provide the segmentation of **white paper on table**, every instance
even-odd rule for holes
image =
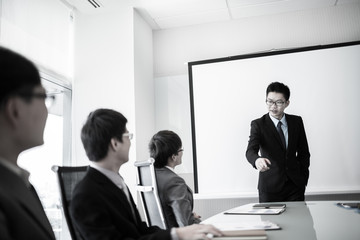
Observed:
[[[235,222],[217,223],[213,224],[214,226],[223,231],[227,231],[244,230],[271,230],[280,229],[282,228],[278,225],[270,221],[247,221],[245,222]]]
[[[284,210],[285,212],[285,208],[278,208],[280,209],[274,208],[264,208],[266,209],[260,208],[253,208],[253,205],[255,204],[249,204],[245,205],[231,209],[223,213],[226,214],[240,214],[249,215],[274,215],[282,213]]]

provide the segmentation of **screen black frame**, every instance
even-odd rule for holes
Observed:
[[[252,53],[212,59],[188,62],[189,90],[190,98],[190,104],[191,126],[192,147],[193,157],[193,165],[194,187],[194,192],[199,194],[198,180],[198,176],[196,141],[195,111],[194,106],[193,78],[192,67],[197,65],[214,63],[253,58],[257,58],[278,55],[291,54],[301,52],[321,50],[326,49],[343,47],[355,45],[360,45],[360,41],[350,41],[352,42],[333,43],[335,44],[320,45],[308,46],[296,48],[275,50],[271,50],[262,52]]]

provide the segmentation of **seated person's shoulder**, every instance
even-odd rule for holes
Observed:
[[[73,197],[75,197],[80,194],[84,195],[85,194],[90,194],[94,192],[97,187],[96,188],[96,184],[95,184],[89,179],[87,175],[82,179],[82,180],[78,182],[74,188],[73,193]]]
[[[182,178],[174,172],[169,169],[165,167],[163,168],[155,168],[155,172],[158,180],[170,182],[184,182],[183,178]]]

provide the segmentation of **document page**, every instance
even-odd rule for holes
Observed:
[[[244,205],[236,208],[230,209],[231,210],[225,212],[224,214],[235,214],[254,215],[274,215],[279,214],[285,211],[286,208],[256,208],[252,207],[256,204],[252,203],[250,204]]]
[[[282,228],[278,225],[272,222],[268,221],[264,221],[258,220],[260,221],[256,221],[236,222],[231,222],[217,223],[213,224],[214,226],[223,231],[230,231],[249,230],[275,230],[280,229]]]

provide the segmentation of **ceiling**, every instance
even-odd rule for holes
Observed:
[[[319,8],[332,7],[347,3],[360,2],[360,0],[62,0],[78,10],[78,11],[90,14],[104,12],[116,11],[121,8],[134,7],[149,24],[155,30],[194,25],[215,22],[231,20],[242,18],[268,15]]]

